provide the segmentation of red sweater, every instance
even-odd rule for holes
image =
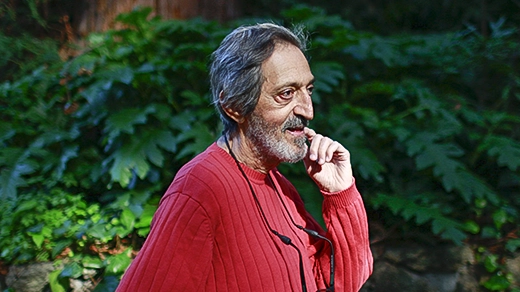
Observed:
[[[302,291],[300,277],[298,252],[292,247],[284,244],[270,232],[263,220],[248,185],[231,156],[214,143],[205,151],[184,166],[178,173],[162,199],[153,221],[150,233],[143,247],[124,275],[117,291]],[[325,234],[313,218],[305,211],[303,202],[294,187],[276,169],[266,175],[242,165],[253,187],[269,223],[273,229],[289,237],[302,253],[306,284],[309,291],[315,291],[329,282],[330,248],[325,241],[311,237],[292,225],[289,215],[298,224]],[[348,189],[337,193],[324,193],[323,214],[328,231],[325,235],[334,242],[336,264],[335,275],[336,291],[358,291],[372,272],[372,257],[369,246],[367,219],[361,196],[354,185]],[[290,213],[286,212],[268,176],[272,178]]]

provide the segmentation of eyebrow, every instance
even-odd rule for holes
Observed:
[[[288,82],[276,87],[276,89],[277,91],[283,88],[288,87],[294,87],[298,88],[303,86],[300,84],[301,83],[293,82]],[[314,84],[316,80],[314,76],[307,84],[307,85]]]

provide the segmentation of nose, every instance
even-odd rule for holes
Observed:
[[[297,99],[297,103],[295,107],[294,108],[294,114],[297,115],[301,116],[308,120],[312,120],[313,118],[313,107],[311,95],[309,93],[305,87],[304,89],[300,90],[299,98]]]

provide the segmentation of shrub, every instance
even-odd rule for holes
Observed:
[[[5,215],[0,230],[2,236],[15,236],[17,244],[0,240],[0,258],[8,263],[38,260],[62,260],[65,264],[60,277],[78,278],[86,267],[106,275],[104,285],[114,285],[147,235],[150,221],[158,200],[180,166],[215,140],[220,130],[215,113],[209,103],[206,65],[210,54],[235,23],[224,25],[200,20],[166,21],[149,17],[150,9],[141,9],[117,18],[127,28],[89,35],[89,49],[64,63],[48,64],[21,78],[0,84],[1,107],[0,138],[0,198]],[[286,24],[303,23],[312,33],[312,46],[308,53],[316,80],[315,119],[310,126],[343,143],[350,151],[358,185],[366,199],[371,222],[396,231],[389,236],[400,240],[468,242],[477,245],[483,265],[495,256],[501,257],[518,249],[520,166],[519,118],[516,112],[520,102],[517,31],[500,22],[494,24],[491,38],[483,37],[470,28],[465,31],[435,35],[399,35],[384,37],[355,30],[349,23],[315,8],[299,6],[283,13]],[[320,216],[320,197],[300,165],[285,165],[280,167],[295,184],[315,218]],[[491,277],[486,287],[492,290],[510,282],[504,266],[488,264]],[[15,218],[31,213],[17,226]]]

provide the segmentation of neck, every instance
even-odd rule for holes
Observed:
[[[217,144],[222,149],[231,154],[232,152],[238,161],[244,164],[250,168],[262,173],[267,174],[271,170],[279,165],[279,161],[275,159],[267,159],[260,154],[250,142],[246,138],[241,135],[223,135],[218,139]],[[229,147],[226,144],[226,139],[228,139]]]

